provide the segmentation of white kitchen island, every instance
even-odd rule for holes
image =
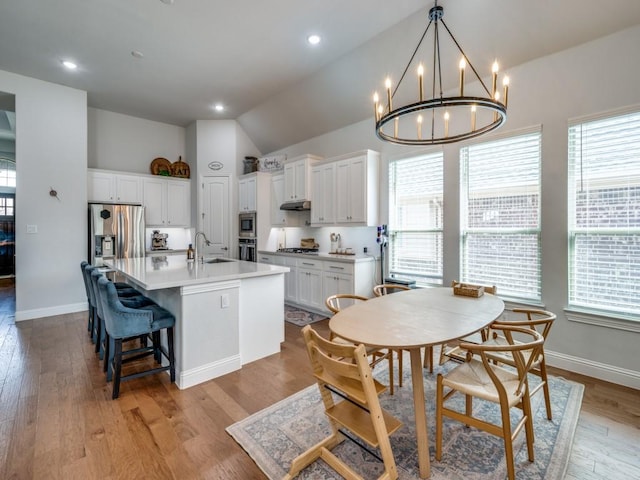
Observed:
[[[179,388],[184,389],[241,368],[245,364],[280,351],[280,345],[284,340],[284,274],[290,270],[285,267],[233,260],[216,263],[207,263],[187,262],[185,256],[169,255],[140,258],[114,260],[105,262],[145,295],[175,315],[176,319],[175,333],[176,383]]]

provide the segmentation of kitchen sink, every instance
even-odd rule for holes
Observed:
[[[214,257],[216,258],[204,259],[204,263],[214,264],[217,263],[222,263],[233,262],[233,260],[227,259],[226,258]]]

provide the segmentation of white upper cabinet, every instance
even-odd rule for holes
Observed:
[[[131,203],[142,203],[143,192],[142,179],[139,175],[130,175],[111,172],[88,170],[88,200],[92,202]]]
[[[314,166],[311,171],[311,183],[312,187],[311,202],[311,225],[333,224],[335,221],[335,195],[336,167],[336,163],[328,163]]]
[[[248,177],[239,179],[238,186],[239,197],[238,200],[239,201],[238,206],[239,212],[255,212],[257,209],[256,201],[257,197],[257,180],[255,176]]]
[[[186,180],[171,179],[158,177],[145,177],[143,182],[144,186],[144,191],[145,221],[147,226],[174,227],[190,227],[190,182]]]
[[[273,227],[296,227],[300,225],[300,215],[296,212],[292,212],[280,209],[280,207],[284,201],[284,173],[273,174],[271,180],[271,223]]]
[[[309,155],[304,156],[293,159],[284,165],[284,202],[290,202],[307,200],[311,200],[310,175],[310,170],[313,164],[322,158]]]
[[[379,153],[367,150],[343,157],[336,162],[336,223],[361,225],[366,226],[374,226],[378,224],[378,181]]]

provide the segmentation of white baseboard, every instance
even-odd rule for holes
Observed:
[[[80,303],[63,305],[38,309],[15,311],[15,320],[20,321],[65,314],[74,313],[88,310],[88,306],[86,302],[82,302]]]
[[[582,358],[551,351],[545,349],[545,356],[547,365],[577,373],[609,382],[640,390],[640,372],[595,362]]]
[[[233,355],[233,356],[196,368],[187,371],[177,372],[176,385],[181,389],[185,389],[212,379],[240,369],[241,365],[240,355]]]

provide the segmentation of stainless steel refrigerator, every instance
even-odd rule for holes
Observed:
[[[105,259],[141,257],[145,257],[145,245],[144,240],[145,230],[144,207],[139,205],[99,204],[89,203],[89,260],[92,265],[102,266]]]

